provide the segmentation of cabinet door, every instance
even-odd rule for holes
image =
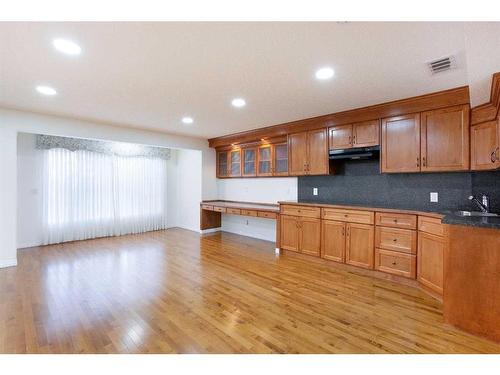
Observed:
[[[289,174],[297,176],[298,175],[303,175],[306,173],[307,153],[307,132],[298,133],[288,135],[289,157]]]
[[[498,125],[496,121],[492,121],[473,126],[471,129],[471,170],[482,170],[495,169],[500,166],[499,135]]]
[[[379,145],[380,131],[380,127],[379,120],[374,120],[353,124],[353,147],[367,147]]]
[[[322,246],[321,256],[325,259],[341,262],[345,262],[345,223],[336,221],[322,220],[322,241],[321,248]]]
[[[281,220],[280,224],[280,228],[281,238],[280,245],[282,249],[294,251],[299,252],[299,218],[294,216],[280,215]]]
[[[309,131],[307,135],[308,141],[307,153],[308,157],[307,166],[307,174],[312,175],[324,175],[328,174],[329,161],[328,156],[328,148],[327,129],[318,129],[320,130]]]
[[[306,254],[310,255],[319,256],[321,247],[321,219],[312,218],[308,218],[302,217],[299,223],[300,230],[299,231],[299,246],[300,252]]]
[[[345,125],[340,125],[329,128],[329,149],[342,149],[351,148],[353,145],[353,125],[349,124]]]
[[[446,244],[446,239],[442,237],[423,232],[419,232],[418,237],[417,270],[417,278],[420,283],[432,290],[440,294],[443,294],[443,263],[444,251]]]
[[[243,166],[242,171],[242,175],[245,176],[255,176],[256,174],[256,163],[257,149],[255,148],[248,148],[242,150]]]
[[[272,145],[266,145],[258,147],[257,160],[257,176],[271,176],[273,172],[272,169]]]
[[[468,105],[464,105],[430,111],[421,113],[421,171],[444,171],[465,170],[469,170],[469,138],[470,134],[469,123],[469,109]]]
[[[420,171],[420,115],[417,114],[406,115],[382,119],[381,165],[381,170],[386,173],[403,172],[416,172]]]
[[[287,143],[273,144],[273,175],[278,176],[284,176],[288,175],[288,147]]]
[[[229,154],[229,175],[232,177],[236,177],[241,176],[241,150],[239,149],[237,150],[231,150]]]
[[[346,263],[356,266],[370,269],[374,269],[374,227],[371,225],[350,223],[346,223],[346,230],[347,235],[346,240]]]
[[[217,152],[217,177],[227,177],[228,175],[228,157],[229,153],[226,151],[221,151]]]

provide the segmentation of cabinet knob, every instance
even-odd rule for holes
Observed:
[[[419,157],[415,158],[417,159],[416,166],[419,167],[420,167],[420,158]]]
[[[397,238],[394,238],[393,241],[396,242],[397,242]]]
[[[395,260],[394,262],[393,260],[392,265],[396,265],[397,264]]]

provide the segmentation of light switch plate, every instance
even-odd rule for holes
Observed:
[[[316,196],[318,195],[318,188],[313,188],[313,195]]]
[[[438,202],[438,193],[436,192],[431,192],[430,195],[430,202]]]

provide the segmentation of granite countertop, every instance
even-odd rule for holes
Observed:
[[[297,204],[317,206],[351,209],[361,209],[388,212],[402,212],[410,214],[417,214],[431,215],[442,218],[443,224],[457,225],[500,229],[500,217],[457,216],[454,211],[448,210],[435,210],[435,211],[410,208],[396,207],[361,205],[363,204],[350,204],[330,202],[294,201],[283,201],[277,203],[288,204]]]

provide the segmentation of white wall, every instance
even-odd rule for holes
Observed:
[[[213,149],[208,148],[208,141],[201,139],[168,134],[73,119],[5,109],[0,109],[0,267],[16,265],[17,235],[17,136],[18,132],[98,139],[161,146],[177,149],[181,148],[200,151],[202,168],[201,177],[201,199],[214,199],[218,196],[215,175],[215,153]],[[199,218],[199,209],[195,217]]]
[[[284,178],[261,178],[217,179],[218,199],[253,202],[275,203],[286,200],[297,200],[297,177]],[[229,232],[271,241],[275,241],[276,231],[276,225],[275,220],[223,214],[222,219],[222,230]]]

